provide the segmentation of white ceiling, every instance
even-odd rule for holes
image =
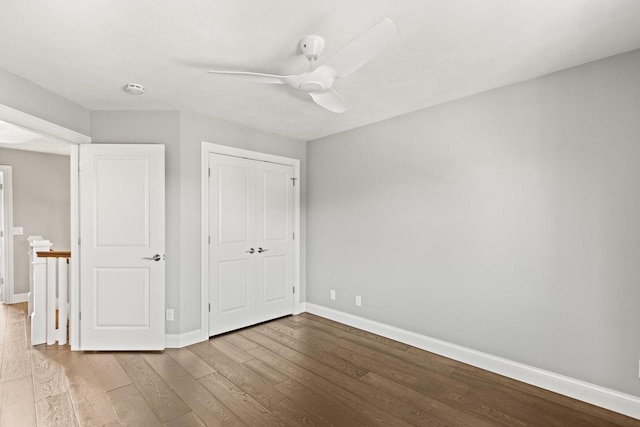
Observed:
[[[640,48],[640,1],[630,0],[270,0],[172,1],[168,0],[2,0],[0,7],[0,66],[20,75],[91,110],[95,109],[174,109],[205,114],[266,131],[308,140],[351,129],[412,111],[634,49]],[[204,73],[209,68],[250,70],[264,73],[287,74],[306,72],[307,64],[296,48],[299,38],[306,34],[318,34],[326,38],[325,58],[385,17],[393,19],[398,35],[384,51],[359,71],[337,82],[335,86],[352,108],[341,116],[318,107],[304,95],[284,86],[264,85]],[[148,91],[142,96],[129,96],[121,89],[128,81],[143,84]]]

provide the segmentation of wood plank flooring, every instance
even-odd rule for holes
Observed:
[[[27,426],[154,426],[186,427],[193,426],[399,426],[640,426],[640,421],[525,384],[394,341],[308,314],[287,317],[224,335],[181,349],[169,349],[163,352],[122,352],[82,353],[69,351],[68,346],[30,346],[25,303],[11,306],[0,305],[0,427]]]

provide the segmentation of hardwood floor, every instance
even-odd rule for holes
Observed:
[[[407,425],[452,426],[640,426],[640,421],[537,388],[375,335],[308,314],[284,318],[228,334],[185,348],[154,352],[77,353],[69,351],[67,346],[29,346],[26,304],[0,307],[0,426],[244,426],[403,426]]]

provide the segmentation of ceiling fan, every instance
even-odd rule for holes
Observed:
[[[385,47],[395,35],[395,27],[391,19],[387,18],[382,21],[352,41],[319,65],[314,66],[324,47],[324,39],[316,35],[310,35],[303,37],[300,41],[300,47],[310,64],[309,71],[305,73],[296,75],[279,75],[267,74],[244,71],[229,71],[212,70],[208,73],[227,75],[255,82],[271,84],[283,84],[309,94],[313,101],[326,109],[335,113],[342,113],[348,110],[348,105],[342,97],[332,88],[336,80],[354,72],[364,65]]]

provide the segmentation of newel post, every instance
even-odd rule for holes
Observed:
[[[41,236],[29,236],[27,239],[29,246],[29,258],[29,280],[28,303],[28,311],[27,313],[28,317],[31,317],[33,310],[33,288],[34,290],[33,281],[33,270],[34,272],[33,263],[37,256],[35,250],[34,252],[33,243],[34,241],[43,240]]]
[[[49,240],[34,240],[30,242],[31,250],[32,280],[30,291],[31,312],[29,313],[31,317],[31,344],[35,345],[46,343],[47,313],[47,294],[46,290],[47,276],[47,260],[37,256],[37,252],[43,252],[50,251],[52,244]]]

